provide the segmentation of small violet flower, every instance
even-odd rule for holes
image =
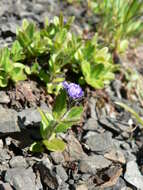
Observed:
[[[72,83],[68,84],[65,80],[62,84],[64,88],[65,88],[69,95],[72,99],[76,99],[81,98],[84,94],[84,93],[81,87],[78,85],[74,83]]]
[[[68,90],[69,84],[65,81],[63,82],[62,83],[63,87],[67,90]]]

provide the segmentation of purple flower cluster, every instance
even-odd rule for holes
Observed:
[[[65,88],[69,95],[72,99],[76,99],[81,98],[84,94],[84,93],[81,87],[78,85],[74,83],[70,83],[68,84],[65,80],[62,84],[64,88]]]

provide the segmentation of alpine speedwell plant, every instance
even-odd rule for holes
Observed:
[[[26,73],[26,68],[29,68],[25,66],[21,63],[14,61],[11,57],[9,49],[7,47],[0,50],[0,87],[6,87],[8,84],[9,80],[14,81],[12,82],[17,82],[23,80],[25,80],[27,78]]]
[[[73,17],[70,17],[66,22],[61,14],[60,17],[54,17],[53,21],[49,21],[46,19],[44,28],[40,30],[36,26],[36,25],[25,20],[23,22],[22,28],[19,28],[17,32],[17,42],[20,46],[21,53],[25,59],[25,60],[32,61],[32,65],[31,72],[32,74],[36,74],[46,85],[49,93],[53,93],[53,92],[57,93],[61,87],[61,83],[65,78],[63,70],[66,65],[74,65],[74,61],[73,58],[75,53],[79,46],[78,38],[74,34],[70,32],[70,27],[73,21]]]
[[[15,83],[19,80],[25,80],[27,77],[27,75],[33,75],[39,78],[47,87],[48,93],[54,93],[57,95],[61,88],[62,87],[61,82],[66,81],[67,71],[69,71],[74,76],[78,76],[80,84],[84,82],[95,88],[103,88],[105,84],[108,84],[114,77],[114,71],[115,67],[112,63],[112,59],[107,47],[102,48],[98,42],[98,36],[96,35],[91,39],[86,40],[82,39],[82,36],[71,32],[70,28],[73,21],[73,17],[71,17],[66,21],[61,14],[59,17],[55,17],[52,21],[45,20],[45,25],[43,29],[39,29],[35,24],[26,20],[23,21],[22,27],[17,30],[16,41],[12,45],[11,49],[7,48],[3,50],[6,53],[2,53],[0,63],[2,67],[2,71],[0,76],[2,81],[0,85],[2,87],[7,86],[8,79],[12,79]],[[11,68],[13,70],[8,70]]]
[[[110,81],[114,79],[114,71],[118,68],[112,62],[112,58],[110,53],[109,52],[107,47],[102,48],[98,42],[98,36],[96,33],[92,39],[93,40],[87,40],[78,50],[75,55],[75,59],[80,63],[81,70],[83,75],[84,76],[79,79],[86,81],[86,83],[93,87],[97,89],[101,89],[105,87],[103,86],[110,83]]]
[[[77,100],[83,96],[83,92],[80,86],[76,84],[72,83],[69,84],[66,82],[63,83],[63,88],[60,92],[58,96],[56,98],[52,113],[44,113],[40,108],[38,109],[41,115],[42,119],[40,131],[42,139],[41,141],[37,142],[35,142],[31,145],[30,150],[34,152],[40,152],[44,151],[44,147],[45,148],[51,151],[62,151],[64,150],[66,145],[64,141],[58,137],[58,133],[65,132],[73,125],[74,125],[80,122],[81,115],[83,111],[83,107],[81,106],[75,106],[71,107],[68,111],[67,98],[68,100],[67,92],[70,97],[70,98],[74,100],[76,99]]]
[[[83,40],[81,36],[73,34],[70,30],[70,28],[73,21],[73,17],[69,18],[66,22],[61,14],[60,17],[54,17],[53,21],[50,22],[46,20],[44,29],[38,30],[35,24],[29,23],[24,20],[23,23],[22,28],[18,30],[17,35],[17,45],[21,44],[20,45],[19,50],[19,55],[21,55],[27,59],[31,59],[33,63],[31,70],[31,72],[36,74],[47,86],[49,93],[58,93],[61,87],[61,82],[65,80],[65,74],[64,70],[69,69],[74,73],[78,74],[80,77],[79,81],[83,81],[95,88],[103,88],[104,84],[108,84],[114,77],[114,68],[110,54],[107,47],[101,48],[97,41],[98,41],[98,36],[96,35],[91,39],[87,40]]]
[[[129,39],[133,37],[133,38],[137,37],[139,42],[142,38],[143,30],[143,22],[141,18],[143,11],[143,5],[142,1],[138,0],[88,0],[89,7],[93,10],[96,15],[99,16],[99,21],[97,24],[97,31],[100,37],[102,35],[102,39],[105,45],[108,45],[108,47],[117,53],[120,53],[125,52],[126,48],[127,48],[129,43]]]

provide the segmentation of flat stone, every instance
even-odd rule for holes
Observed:
[[[0,139],[0,150],[3,149],[3,141],[4,140]]]
[[[70,190],[69,186],[70,185],[66,183],[62,183],[59,188],[59,190]]]
[[[80,184],[82,185],[77,185],[76,188],[76,190],[88,190],[88,188],[86,184]]]
[[[13,189],[10,185],[9,183],[5,183],[1,181],[0,182],[0,190],[13,190]]]
[[[117,190],[115,189],[119,190],[118,189],[124,190],[122,189],[127,190],[128,190],[126,186],[126,184],[124,180],[120,177],[119,177],[117,182],[115,186],[114,184],[113,190]]]
[[[22,127],[35,124],[41,122],[41,118],[40,114],[38,110],[34,108],[27,108],[29,109],[25,109],[18,113],[19,121],[21,127]],[[49,111],[51,110],[47,107],[48,108],[40,108],[44,111]]]
[[[112,149],[109,153],[104,154],[104,157],[115,162],[120,162],[118,163],[125,164],[126,162],[126,160],[123,153],[119,150]]]
[[[24,169],[26,168],[11,168],[13,169],[9,169],[6,171],[5,178],[4,178],[6,182],[9,182],[11,186],[12,185],[15,189],[16,190],[36,190],[35,182],[36,178],[35,174],[33,172],[32,168]]]
[[[66,161],[75,161],[80,160],[84,157],[86,156],[86,155],[83,150],[81,145],[77,139],[72,135],[68,135],[66,138],[67,144],[67,146],[63,153],[65,160]]]
[[[48,188],[53,189],[53,190],[58,189],[58,187],[62,184],[62,180],[61,179],[56,173],[54,170],[54,168],[50,162],[49,163],[49,159],[48,161],[43,161],[39,162],[36,166],[36,170],[38,170],[40,174],[40,178],[41,178],[43,184]]]
[[[56,167],[56,171],[57,175],[61,178],[63,182],[67,181],[68,177],[68,176],[64,168],[60,165],[59,165],[57,166]]]
[[[89,103],[91,115],[91,118],[97,119],[97,116],[95,111],[96,101],[93,97],[91,99],[90,97]]]
[[[112,149],[113,148],[112,135],[110,132],[106,132],[104,133],[100,133],[102,134],[96,133],[92,135],[87,137],[86,143],[91,150],[92,151],[94,151],[100,153],[104,153]]]
[[[12,158],[9,163],[12,168],[18,167],[22,167],[26,168],[28,166],[26,161],[24,157],[22,156],[16,156]]]
[[[6,91],[0,91],[0,103],[4,104],[8,104],[10,102],[10,98],[9,97],[5,92]]]
[[[19,132],[20,130],[20,129],[17,123],[17,112],[15,110],[9,109],[2,109],[4,108],[0,109],[0,133],[8,133]]]
[[[136,187],[137,189],[142,190],[143,188],[143,177],[140,172],[137,164],[135,161],[131,161],[127,163],[126,170],[124,177],[125,180],[129,183]]]
[[[90,118],[90,120],[89,118],[85,124],[84,123],[83,129],[86,130],[97,131],[98,125],[97,120],[92,118]]]
[[[16,27],[17,27],[15,23],[13,21],[12,23],[10,22],[8,23],[6,25],[6,23],[1,26],[2,35],[5,37],[12,36],[16,34]]]
[[[11,157],[7,151],[7,149],[4,149],[0,150],[0,162],[3,163],[7,161],[8,159],[9,161]]]
[[[109,167],[109,166],[111,163],[112,162],[108,160],[101,155],[92,155],[94,156],[89,156],[80,161],[79,166],[80,171],[83,173],[89,173],[95,175],[97,171],[97,170],[101,170],[105,168]]]
[[[43,12],[43,8],[44,8],[42,4],[37,4],[39,3],[35,4],[34,8],[33,6],[34,10],[33,11],[37,14],[39,14]]]
[[[56,164],[59,164],[64,162],[65,161],[64,158],[63,154],[60,152],[52,152],[51,155],[52,158]]]

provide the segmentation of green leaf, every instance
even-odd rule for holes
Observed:
[[[33,64],[31,68],[31,72],[35,74],[39,74],[37,75],[41,74],[39,72],[40,64],[39,66],[38,62],[37,62],[33,63]],[[43,76],[41,76],[41,80],[46,81],[45,80],[47,81],[47,79],[45,79],[43,80]],[[48,78],[49,80],[49,77]]]
[[[26,30],[27,26],[28,28],[29,23],[27,19],[23,19],[22,25],[22,29],[25,30]]]
[[[10,74],[11,77],[13,81],[18,82],[16,81],[26,80],[27,77],[26,76],[24,72],[24,70],[25,66],[23,64],[19,63],[14,63],[14,67]]]
[[[42,118],[40,129],[40,133],[43,139],[47,139],[50,138],[51,135],[54,129],[53,128],[54,124],[55,126],[55,121],[53,119],[52,115],[50,113],[46,113],[46,115],[39,107],[38,110]]]
[[[61,90],[59,94],[56,98],[55,103],[53,109],[53,115],[56,120],[60,119],[65,114],[67,110],[66,95],[66,94],[65,90]]]
[[[67,130],[68,129],[73,125],[79,122],[81,117],[81,115],[83,112],[83,108],[82,106],[78,107],[76,106],[72,108],[71,107],[71,111],[70,109],[69,111],[65,116],[63,120],[57,125],[55,129],[55,133],[66,132]]]
[[[6,73],[1,71],[0,74],[0,87],[6,87],[8,84],[8,77]]]
[[[19,31],[19,33],[17,37],[17,39],[22,47],[25,48],[26,48],[30,45],[31,41],[31,40],[28,36],[27,34],[22,31]]]
[[[39,152],[43,152],[44,150],[44,148],[42,142],[35,142],[30,146],[29,150],[32,152],[38,153]]]
[[[56,127],[54,131],[56,133],[66,132],[74,123],[75,125],[75,122],[70,121],[72,122],[69,121],[65,122],[67,121],[63,122],[65,121],[61,122],[56,126]]]
[[[29,24],[26,29],[25,31],[31,40],[33,38],[35,30],[35,24],[33,23],[29,23]]]
[[[127,111],[131,113],[142,126],[143,126],[143,121],[139,115],[131,108],[125,104],[120,102],[116,102],[114,103],[120,106],[126,110]]]
[[[25,66],[25,68],[24,69],[26,74],[29,75],[31,74],[31,70],[29,66]]]
[[[25,57],[23,51],[23,49],[18,41],[16,40],[13,44],[11,50],[11,54],[12,60],[16,62],[20,60],[23,60]]]
[[[54,127],[56,124],[57,123],[53,120],[51,120],[50,122],[49,120],[49,125],[46,125],[43,120],[42,122],[41,120],[40,133],[43,139],[49,139],[53,133],[54,131]]]
[[[50,79],[49,74],[46,73],[45,70],[41,69],[39,73],[39,76],[40,80],[46,82],[44,83],[48,83]],[[36,65],[35,64],[35,66],[36,66]],[[37,64],[37,66],[38,66],[38,65]]]
[[[117,50],[118,48],[119,53],[124,53],[128,47],[129,43],[128,40],[123,40],[119,42],[118,45]]]
[[[44,140],[42,141],[46,148],[51,151],[57,151],[61,152],[64,151],[64,150],[66,146],[66,144],[60,139],[55,138],[49,141],[48,140]]]
[[[104,64],[97,64],[93,66],[93,70],[92,68],[90,72],[92,72],[90,74],[91,78],[96,79],[94,80],[98,80],[100,76],[101,76],[103,71],[104,71]]]
[[[79,121],[83,112],[83,107],[81,106],[77,107],[79,106],[75,106],[71,108],[65,116],[64,121],[68,121],[77,122]]]
[[[90,64],[89,62],[85,60],[86,61],[81,62],[81,66],[82,72],[85,78],[86,79],[90,77],[90,67],[91,69]]]
[[[100,89],[104,88],[104,81],[102,79],[96,80],[93,78],[89,78],[87,81],[87,83],[96,89]]]
[[[53,120],[52,119],[52,115],[51,114],[47,114],[47,116],[39,107],[38,110],[42,118],[42,121],[48,126],[49,125],[49,121]]]

